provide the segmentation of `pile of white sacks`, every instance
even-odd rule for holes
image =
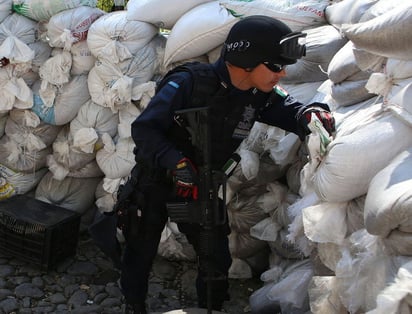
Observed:
[[[257,14],[268,15],[282,20],[294,30],[307,32],[307,55],[287,69],[288,76],[280,84],[303,103],[318,101],[330,104],[337,122],[336,137],[330,138],[315,128],[305,143],[280,129],[257,123],[239,149],[242,160],[227,185],[228,212],[231,226],[230,245],[234,262],[230,271],[231,278],[247,278],[261,273],[262,287],[250,296],[250,306],[254,313],[272,313],[280,309],[285,313],[409,313],[411,308],[412,278],[412,203],[412,140],[412,3],[384,0],[287,0],[218,0],[129,0],[126,10],[109,13],[97,9],[95,1],[0,0],[0,118],[0,199],[27,193],[37,198],[81,213],[86,227],[97,213],[111,211],[119,185],[126,179],[134,163],[130,124],[144,109],[154,93],[157,79],[173,66],[192,59],[212,63],[218,58],[222,44],[231,26],[243,16]],[[193,253],[173,223],[169,223],[165,229],[158,253],[171,259],[193,259]]]

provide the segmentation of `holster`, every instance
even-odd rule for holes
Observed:
[[[114,212],[118,217],[117,222],[117,226],[122,232],[127,242],[131,238],[137,235],[144,205],[144,195],[139,186],[139,172],[136,165],[128,180],[125,184],[119,186],[117,197],[117,201],[114,207]]]

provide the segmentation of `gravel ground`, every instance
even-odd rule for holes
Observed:
[[[86,233],[80,236],[76,255],[65,260],[49,271],[43,271],[37,266],[0,253],[0,314],[51,313],[84,313],[90,314],[97,313],[101,314],[122,313],[124,305],[123,298],[117,282],[120,274],[112,267],[112,264],[94,244],[91,238]],[[195,295],[194,282],[196,275],[196,264],[189,262],[180,262],[167,260],[159,256],[155,262],[150,280],[148,304],[151,313],[165,313],[173,310],[195,308],[197,303]],[[224,303],[224,312],[233,314],[248,313],[249,309],[248,299],[251,293],[262,286],[262,282],[257,278],[250,279],[230,279],[230,286],[231,300]]]

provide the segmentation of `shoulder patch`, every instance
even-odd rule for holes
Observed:
[[[277,84],[274,88],[275,93],[282,97],[287,97],[289,95],[287,91],[285,89],[278,85]]]
[[[173,81],[169,81],[168,84],[169,85],[170,85],[175,88],[177,88],[175,89],[179,88],[179,84],[177,84],[177,83]]]

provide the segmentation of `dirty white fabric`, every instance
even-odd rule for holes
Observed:
[[[96,7],[80,6],[75,8],[65,10],[54,15],[50,18],[47,24],[47,34],[48,42],[51,47],[59,47],[69,51],[73,44],[87,39],[87,34],[91,25],[100,17],[106,13]]]
[[[411,200],[412,190],[411,192],[412,177],[409,170],[412,164],[412,147],[396,156],[389,164],[375,175],[371,181],[367,193],[364,212],[365,220],[365,228],[372,234],[387,237],[394,229],[404,232],[412,232],[412,217],[410,213]]]
[[[409,2],[405,2],[379,16],[368,21],[354,24],[343,24],[341,30],[346,37],[353,42],[356,47],[370,52],[379,55],[392,58],[404,60],[411,60],[412,56],[410,52],[412,48],[412,34],[403,30],[412,28],[412,4]]]
[[[127,4],[127,19],[147,22],[155,25],[161,28],[170,29],[172,28],[181,16],[191,9],[199,5],[207,2],[211,2],[211,0],[187,0],[183,1],[179,0],[130,0]]]
[[[18,1],[13,1],[13,5],[12,7],[14,11],[33,20],[42,22],[46,22],[53,16],[58,13],[62,11],[81,6],[85,6],[96,7],[98,1],[94,0],[69,0],[71,1],[63,0],[20,0]]]
[[[99,150],[96,154],[96,159],[97,163],[107,178],[112,178],[112,179],[124,177],[129,175],[135,164],[135,157],[133,151],[135,145],[131,137],[126,138],[112,139],[106,132],[102,137],[103,144],[103,148]]]
[[[264,15],[270,16],[279,19],[285,23],[294,31],[300,31],[314,26],[318,26],[326,23],[324,10],[329,5],[329,1],[323,0],[318,1],[316,0],[279,0],[275,1],[269,0],[254,0],[250,1],[234,0],[219,0],[220,4],[226,8],[232,11],[235,16]]]
[[[179,19],[171,30],[166,43],[164,61],[164,67],[182,60],[200,56],[215,48],[223,43],[231,27],[238,19],[233,16],[228,10],[219,5],[218,1],[211,1],[197,6],[188,11]]]
[[[158,28],[151,24],[146,22],[127,20],[127,11],[116,11],[109,14],[103,15],[90,26],[87,36],[87,41],[92,54],[98,59],[107,60],[113,63],[118,63],[132,57],[138,50],[142,48],[154,37],[158,34]]]

